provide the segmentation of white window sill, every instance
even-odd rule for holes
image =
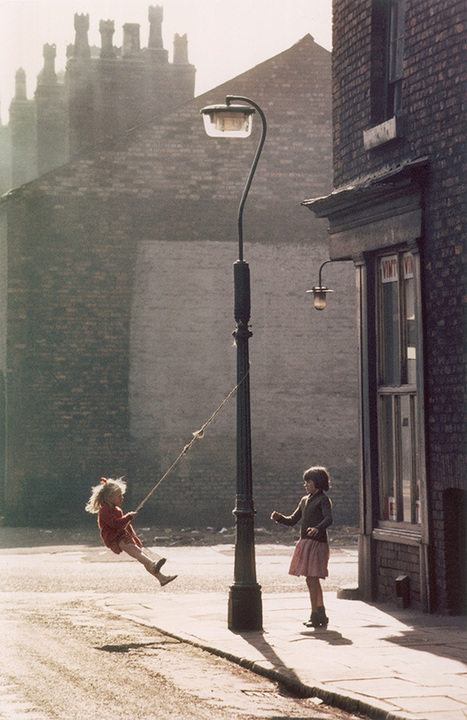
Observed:
[[[411,545],[416,546],[420,545],[422,540],[421,535],[421,526],[407,523],[391,523],[381,523],[380,527],[374,528],[372,535],[375,540],[390,542],[400,544]]]
[[[363,132],[363,137],[364,147],[367,151],[380,146],[397,138],[402,137],[402,118],[394,116],[388,120]]]

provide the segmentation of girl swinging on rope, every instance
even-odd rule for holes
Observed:
[[[166,561],[165,557],[154,561],[143,547],[131,524],[131,520],[136,516],[137,512],[122,513],[121,507],[126,489],[126,484],[123,479],[101,478],[101,483],[93,488],[91,496],[85,508],[89,513],[98,514],[98,524],[102,540],[107,547],[117,554],[125,552],[142,564],[148,572],[159,580],[160,585],[164,586],[176,579],[177,575],[164,575],[160,570]]]
[[[144,565],[147,571],[158,579],[161,585],[164,586],[176,579],[177,575],[167,576],[159,572],[165,562],[166,558],[160,558],[156,561],[148,555],[148,551],[144,549],[132,526],[131,521],[175,466],[188,451],[196,441],[203,438],[205,430],[228,401],[235,393],[240,385],[249,374],[249,369],[246,374],[227,396],[199,431],[193,433],[193,437],[162,477],[138,506],[136,511],[123,514],[121,507],[126,489],[126,484],[123,479],[101,478],[101,484],[92,488],[92,494],[85,508],[89,513],[98,514],[98,524],[103,543],[115,553],[119,554],[123,551]]]

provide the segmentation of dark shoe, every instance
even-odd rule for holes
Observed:
[[[310,617],[309,621],[302,623],[307,627],[319,627],[320,623],[320,620],[317,612],[312,612],[310,616]]]
[[[168,576],[162,581],[161,581],[160,585],[163,587],[168,584],[174,580],[178,577],[178,575],[174,575],[172,576]]]
[[[152,567],[152,571],[155,576],[160,571],[162,567],[166,562],[166,558],[162,558],[158,561],[153,563]]]
[[[324,607],[320,606],[317,610],[318,626],[321,627],[327,627],[327,626],[329,622],[329,618],[326,616]]]

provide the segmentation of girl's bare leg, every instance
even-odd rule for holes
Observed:
[[[323,595],[319,577],[306,577],[306,581],[310,596],[311,606],[312,612],[317,612],[317,608],[323,605]]]
[[[119,545],[120,549],[128,554],[142,564],[149,573],[157,578],[162,585],[169,577],[160,572],[154,573],[153,569],[154,561],[143,549],[132,543],[125,543],[124,541],[120,541]]]

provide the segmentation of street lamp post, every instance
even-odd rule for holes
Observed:
[[[256,578],[254,532],[254,508],[252,488],[251,429],[249,362],[249,339],[252,335],[249,326],[251,306],[249,265],[243,259],[243,210],[265,140],[267,125],[263,111],[255,102],[243,96],[227,96],[225,105],[208,106],[202,110],[206,131],[212,137],[247,137],[251,134],[252,116],[257,110],[262,122],[262,130],[260,139],[238,209],[238,259],[234,264],[234,314],[236,322],[235,336],[237,351],[237,473],[236,504],[233,512],[236,518],[234,582],[230,589],[228,611],[228,628],[235,631],[262,630],[262,612],[261,589]],[[234,104],[241,101],[242,105]]]

